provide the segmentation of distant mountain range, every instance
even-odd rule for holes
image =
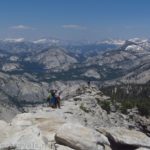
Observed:
[[[145,83],[149,81],[150,71],[150,41],[147,39],[138,39],[136,38],[125,41],[119,40],[108,40],[100,42],[90,43],[84,44],[67,44],[61,45],[59,39],[40,39],[36,41],[32,41],[28,42],[23,39],[9,39],[0,41],[0,59],[1,57],[0,66],[0,70],[3,72],[15,75],[25,73],[33,74],[36,76],[40,77],[40,79],[44,81],[48,79],[51,80],[91,80],[105,82],[114,83],[115,82]]]
[[[150,79],[150,41],[146,39],[132,39],[125,41],[118,41],[114,40],[91,43],[87,42],[61,44],[56,40],[45,40],[43,39],[35,41],[26,41],[23,39],[8,39],[6,40],[0,40],[0,94],[1,95],[0,102],[1,113],[0,118],[4,117],[9,119],[5,114],[6,111],[8,115],[11,118],[20,111],[22,111],[22,105],[29,104],[42,103],[46,97],[49,89],[53,88],[57,88],[62,91],[66,90],[70,93],[70,86],[75,86],[84,84],[88,81],[92,81],[92,84],[95,84],[100,87],[105,86],[103,87],[114,86],[112,89],[115,89],[115,85],[121,85],[136,84],[149,85]],[[137,86],[139,91],[143,94],[141,87],[143,88],[145,86]],[[124,88],[128,90],[128,86]],[[134,86],[131,87],[134,89]]]
[[[26,50],[28,53],[28,51],[32,51],[36,50],[37,51],[42,49],[47,48],[51,46],[73,46],[90,45],[95,45],[99,46],[100,45],[105,47],[107,45],[117,46],[121,45],[126,41],[120,40],[112,40],[98,41],[94,42],[84,41],[79,41],[63,40],[55,38],[44,38],[33,40],[28,40],[30,41],[23,39],[25,38],[8,38],[4,39],[1,39],[0,42],[0,49],[11,52],[16,53],[22,52]]]

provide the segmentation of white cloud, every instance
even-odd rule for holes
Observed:
[[[35,29],[29,26],[23,25],[17,25],[15,26],[10,27],[11,29],[22,30],[26,30]]]
[[[65,24],[67,25],[62,25],[62,28],[69,29],[81,30],[85,30],[88,29],[84,26],[73,24]]]

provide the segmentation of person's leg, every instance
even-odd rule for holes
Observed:
[[[58,97],[57,101],[57,105],[59,109],[60,107],[60,99]]]
[[[48,102],[48,107],[50,107],[50,99]]]

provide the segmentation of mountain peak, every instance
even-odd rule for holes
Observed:
[[[123,45],[125,42],[125,40],[117,39],[119,40],[115,39],[107,39],[109,40],[104,40],[96,43],[101,44],[108,44],[119,45]]]
[[[46,38],[43,38],[33,41],[34,44],[48,44],[46,43],[53,44],[58,44],[59,42],[59,40],[57,39]]]
[[[144,43],[150,41],[148,39],[144,38],[135,38],[127,40],[133,42],[135,43],[138,44]]]

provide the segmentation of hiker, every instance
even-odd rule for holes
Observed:
[[[50,105],[52,108],[56,108],[57,106],[57,100],[54,89],[51,94]]]
[[[90,87],[91,83],[90,79],[87,83],[88,87]]]
[[[60,108],[60,92],[59,93],[57,92],[57,90],[50,90],[49,95],[48,94],[47,101],[49,104],[50,107],[52,107],[52,108]],[[58,94],[57,93],[58,93]]]

